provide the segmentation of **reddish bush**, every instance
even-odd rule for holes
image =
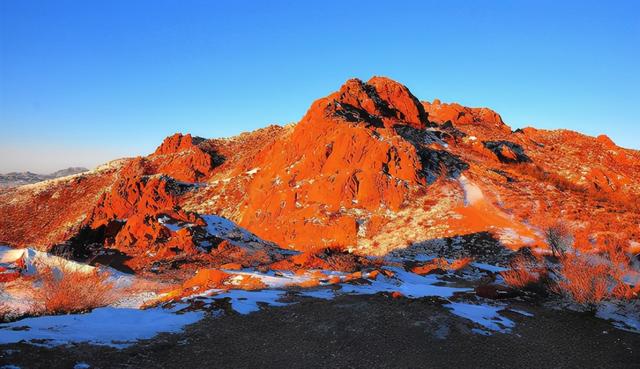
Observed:
[[[624,281],[624,276],[629,270],[629,258],[622,252],[611,252],[601,255],[589,255],[572,252],[567,253],[560,258],[560,265],[557,271],[558,281],[554,288],[555,291],[568,297],[580,304],[593,309],[602,301],[613,299],[630,299],[636,296],[638,291]]]
[[[542,275],[546,273],[545,269],[540,266],[537,262],[522,255],[517,255],[512,261],[510,265],[510,269],[500,273],[507,285],[516,288],[520,289],[532,286],[540,282]]]
[[[83,270],[62,264],[55,267],[47,266],[38,266],[38,280],[39,285],[34,291],[34,297],[41,313],[50,314],[59,314],[77,312],[83,312],[115,302],[116,296],[113,283],[108,281],[108,275],[96,269],[88,270]]]
[[[0,283],[4,283],[13,281],[19,278],[20,276],[20,272],[18,271],[7,270],[7,271],[0,270]]]
[[[608,297],[609,285],[608,267],[604,264],[594,262],[583,256],[570,253],[562,257],[559,271],[560,279],[555,286],[555,290],[559,293],[566,295],[578,303],[592,308]]]
[[[600,190],[594,189],[589,189],[589,195],[592,199],[596,201],[608,203],[616,207],[633,212],[640,211],[640,202],[637,201],[637,198],[634,194],[623,192],[620,190],[612,192],[605,192]]]
[[[381,266],[382,261],[351,253],[338,247],[329,247],[298,254],[277,262],[270,265],[270,268],[274,270],[293,270],[306,269],[333,270],[351,273],[366,268]]]
[[[219,266],[226,264],[235,263],[242,265],[244,267],[254,267],[267,264],[274,261],[272,257],[265,250],[259,250],[253,251],[243,247],[235,245],[230,242],[225,240],[209,252],[212,259],[212,265]]]
[[[0,322],[3,322],[8,321],[9,317],[9,315],[11,311],[9,307],[5,302],[1,301],[0,302]]]

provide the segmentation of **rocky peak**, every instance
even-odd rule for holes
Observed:
[[[596,137],[597,141],[601,143],[604,146],[608,148],[614,148],[617,146],[616,145],[613,140],[606,135],[602,134]]]
[[[431,121],[442,124],[450,122],[454,125],[462,126],[467,125],[473,125],[493,129],[497,129],[504,133],[510,133],[512,128],[506,125],[499,114],[492,110],[487,108],[474,108],[466,107],[456,103],[442,103],[438,98],[431,102],[427,102],[423,101],[422,104]]]
[[[423,127],[427,122],[427,114],[423,106],[420,102],[410,91],[407,87],[399,83],[388,78],[375,76],[368,81],[367,84],[373,86],[381,98],[388,103],[391,108],[397,112],[397,118],[414,126],[419,128]]]
[[[175,134],[166,138],[162,143],[156,150],[154,154],[158,155],[162,155],[175,153],[193,148],[205,140],[199,137],[193,137],[189,134],[184,135],[180,133],[175,133]]]
[[[305,120],[317,120],[328,116],[332,118],[353,123],[363,123],[368,126],[380,128],[388,128],[399,125],[407,125],[422,129],[427,124],[427,115],[421,103],[405,86],[385,77],[374,77],[365,83],[358,79],[351,79],[345,82],[339,90],[313,104],[307,115]]]

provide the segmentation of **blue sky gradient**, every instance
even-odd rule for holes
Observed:
[[[0,172],[19,170],[46,172],[77,164],[91,167],[114,158],[150,153],[169,133],[186,132],[206,137],[228,136],[274,123],[284,124],[298,121],[313,101],[337,89],[347,78],[385,75],[406,84],[418,98],[493,108],[513,127],[568,128],[592,135],[605,133],[621,146],[640,148],[637,109],[640,104],[640,1],[417,1],[413,2],[335,1],[310,2],[296,1],[62,1],[2,0],[0,6]]]

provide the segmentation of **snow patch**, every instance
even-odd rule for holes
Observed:
[[[237,241],[245,243],[249,243],[253,242],[258,243],[262,243],[262,240],[247,230],[239,227],[233,222],[220,216],[214,215],[203,215],[202,217],[207,224],[206,228],[208,233],[214,236],[230,241]]]
[[[605,302],[598,306],[596,316],[603,319],[611,321],[616,328],[636,333],[640,333],[640,301],[636,300],[631,302],[621,303]]]
[[[477,262],[472,262],[471,265],[479,269],[495,273],[498,273],[503,272],[508,270],[508,268],[506,268],[489,264]]]
[[[345,283],[334,285],[329,289],[319,289],[301,292],[302,296],[324,299],[331,299],[336,296],[343,294],[366,295],[374,294],[384,292],[388,293],[399,292],[405,296],[411,298],[419,298],[431,296],[446,298],[452,297],[455,293],[472,292],[471,288],[462,288],[442,286],[443,281],[439,279],[436,275],[431,275],[421,276],[396,267],[384,268],[394,273],[393,277],[388,277],[380,274],[375,280],[369,280],[370,284],[357,284]]]
[[[210,299],[217,300],[229,298],[233,309],[237,312],[244,315],[261,310],[259,304],[265,304],[271,306],[285,306],[289,303],[278,302],[287,292],[283,290],[260,290],[256,291],[236,290],[230,290],[213,296]],[[211,292],[217,292],[215,290]]]
[[[452,313],[459,316],[472,321],[477,324],[480,325],[489,330],[502,333],[509,333],[515,325],[514,322],[498,314],[499,311],[503,310],[503,306],[493,306],[482,304],[478,305],[474,304],[455,302],[443,305],[447,308],[450,309]]]
[[[468,180],[465,175],[460,175],[459,180],[465,195],[465,206],[472,205],[481,201],[485,198],[480,188],[476,185]]]
[[[535,240],[529,237],[524,236],[520,235],[517,231],[511,228],[504,228],[499,230],[498,234],[499,238],[503,243],[508,244],[523,244],[530,245],[535,243]]]
[[[269,288],[281,288],[302,283],[311,279],[308,275],[299,275],[289,272],[278,272],[279,276],[272,272],[265,274],[253,271],[243,271],[223,270],[227,273],[240,276],[249,276],[258,279]]]
[[[170,217],[166,216],[162,216],[158,218],[158,222],[169,229],[170,231],[175,232],[176,232],[185,227],[185,224],[180,224],[180,222],[177,222],[171,219]],[[188,224],[186,225],[190,225],[192,224]]]
[[[49,347],[84,342],[97,345],[103,345],[118,348],[124,348],[142,339],[148,339],[162,332],[174,333],[179,332],[187,325],[197,322],[204,316],[204,312],[190,312],[178,313],[187,305],[179,304],[170,309],[156,308],[144,310],[124,308],[124,309],[109,307],[95,309],[91,312],[86,314],[47,316],[29,318],[6,324],[0,324],[0,344],[17,343],[23,341],[40,344]]]
[[[410,298],[418,298],[430,296],[436,296],[446,298],[451,297],[456,293],[469,292],[473,289],[465,288],[459,288],[436,285],[443,282],[435,275],[430,275],[422,276],[405,271],[400,268],[393,267],[391,268],[386,268],[394,273],[393,277],[380,276],[369,285],[342,284],[340,291],[342,293],[357,294],[373,294],[381,292],[399,292]]]

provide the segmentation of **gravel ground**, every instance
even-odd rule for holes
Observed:
[[[250,315],[239,315],[227,309],[190,326],[181,334],[163,334],[123,350],[87,345],[68,347],[47,348],[24,344],[0,346],[0,365],[14,365],[21,368],[72,368],[79,363],[86,363],[95,368],[359,368],[637,368],[640,361],[640,335],[615,329],[607,322],[584,314],[552,310],[528,303],[513,306],[534,313],[534,318],[508,312],[501,313],[517,323],[511,333],[486,336],[473,333],[474,323],[455,316],[442,307],[443,300],[432,298],[412,300],[401,298],[395,299],[383,294],[367,296],[342,296],[330,301],[295,297],[296,303],[285,307],[268,307]]]

